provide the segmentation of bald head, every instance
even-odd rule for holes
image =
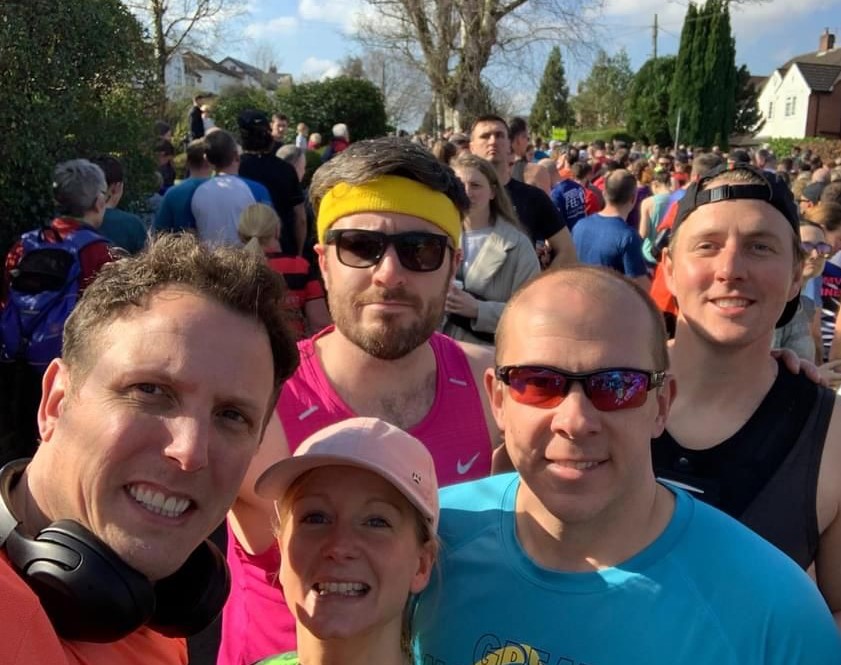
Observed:
[[[598,336],[612,325],[609,318],[616,317],[615,325],[630,324],[646,320],[644,335],[650,347],[654,370],[668,369],[667,337],[662,315],[646,292],[633,282],[612,270],[593,266],[576,265],[545,272],[517,291],[509,300],[498,323],[496,334],[496,365],[503,364],[507,346],[522,332],[526,323],[550,318],[561,319],[578,305],[584,312],[583,317],[576,315],[576,327],[589,328],[588,335]]]

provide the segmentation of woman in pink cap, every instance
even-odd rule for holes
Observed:
[[[279,520],[278,537],[281,553],[280,579],[287,603],[296,618],[297,651],[261,660],[259,665],[304,663],[311,665],[327,663],[401,665],[411,662],[408,610],[411,597],[426,588],[437,555],[438,489],[432,458],[426,448],[411,435],[377,418],[351,418],[321,430],[303,442],[292,457],[273,465],[257,480],[256,493],[274,500]]]

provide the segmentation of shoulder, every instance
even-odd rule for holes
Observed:
[[[515,492],[519,482],[519,476],[515,473],[507,473],[449,486],[440,490],[441,516],[439,535],[449,549],[454,549],[473,539],[488,528],[495,528],[499,523],[500,513],[503,509],[507,492]]]
[[[470,342],[459,341],[453,343],[462,351],[470,366],[473,373],[477,380],[477,383],[481,383],[481,378],[484,374],[485,370],[494,366],[494,350],[491,346],[470,343]]]

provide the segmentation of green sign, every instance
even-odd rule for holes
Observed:
[[[567,141],[568,139],[568,130],[565,128],[560,128],[552,127],[552,140]]]

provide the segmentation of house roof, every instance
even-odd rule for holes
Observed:
[[[210,59],[194,52],[188,51],[183,54],[185,69],[198,73],[201,70],[210,70],[239,79],[244,77],[239,73],[222,66]]]
[[[813,91],[824,92],[830,91],[841,73],[841,48],[834,48],[827,51],[812,52],[796,56],[785,63],[778,71],[784,76],[792,65],[797,64],[807,83]]]
[[[240,68],[243,72],[256,80],[261,81],[265,75],[265,73],[257,67],[231,57],[226,57],[220,62],[223,63],[230,62]],[[222,64],[223,68],[224,64]]]
[[[753,86],[756,91],[760,91],[764,85],[768,78],[767,76],[750,76],[748,80],[748,84]]]
[[[799,62],[796,64],[810,88],[814,91],[819,92],[827,92],[831,91],[836,81],[841,73],[841,65],[837,66],[825,64],[818,64]]]

